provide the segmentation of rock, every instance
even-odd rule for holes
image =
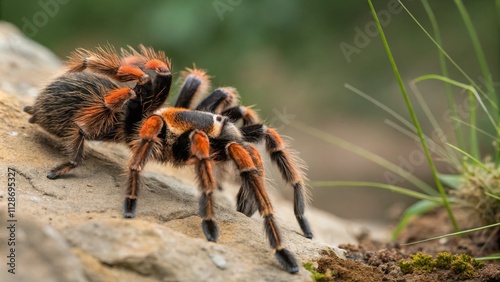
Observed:
[[[207,242],[201,228],[201,220],[198,215],[198,189],[193,185],[194,179],[189,169],[179,170],[155,164],[149,164],[144,173],[136,219],[122,219],[122,203],[125,193],[123,172],[128,160],[128,149],[120,145],[95,142],[89,144],[85,164],[58,180],[48,180],[45,175],[54,166],[66,160],[59,143],[36,126],[27,122],[29,116],[20,110],[30,103],[31,89],[20,87],[6,89],[9,93],[0,92],[0,132],[2,139],[0,158],[1,183],[7,183],[7,167],[16,169],[16,191],[20,230],[18,234],[20,254],[29,249],[35,250],[19,262],[19,273],[16,279],[27,277],[27,281],[39,281],[44,277],[50,281],[311,281],[310,274],[302,267],[297,275],[287,274],[276,261],[265,236],[262,220],[258,215],[249,218],[235,211],[234,199],[238,187],[228,187],[221,193],[215,194],[217,220],[220,228],[220,238],[218,243]],[[287,248],[294,253],[301,264],[310,261],[322,251],[340,243],[354,243],[354,236],[360,226],[311,208],[307,213],[317,239],[309,240],[303,237],[293,214],[292,204],[282,199],[270,189]],[[52,72],[60,66],[54,56],[25,39],[22,51],[16,53],[4,39],[21,36],[10,26],[0,22],[0,50],[11,52],[12,57],[0,55],[0,73],[3,81],[15,85],[23,79],[32,86],[37,83],[31,72]],[[0,207],[2,212],[6,210],[6,193],[0,191]],[[11,69],[1,68],[10,61],[17,63],[16,72],[6,74]],[[33,60],[32,70],[25,69],[24,62]],[[5,248],[5,237],[0,237],[0,248]],[[0,281],[10,281],[3,271]]]
[[[2,76],[0,83],[0,89],[13,95],[19,95],[31,97],[36,97],[39,87],[61,67],[61,62],[56,56],[45,47],[26,37],[13,25],[6,22],[0,21],[0,72]]]
[[[9,251],[7,253],[7,232],[2,232],[0,239],[0,243],[2,247],[2,256],[10,253],[10,248],[14,248],[14,253],[16,258],[14,268],[14,274],[7,272],[5,265],[0,274],[0,281],[38,281],[42,282],[49,281],[68,281],[79,282],[88,281],[85,277],[82,265],[78,259],[72,253],[65,239],[52,227],[48,225],[43,225],[28,218],[22,217],[15,223],[15,241],[8,241],[16,244],[8,247]],[[8,206],[1,204],[2,211],[6,211]],[[6,218],[2,216],[2,223],[6,222]]]

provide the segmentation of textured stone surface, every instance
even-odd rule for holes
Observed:
[[[0,89],[11,94],[34,97],[37,93],[37,89],[51,76],[60,68],[61,64],[58,58],[46,48],[27,38],[14,26],[9,23],[0,21],[0,72],[3,76],[0,80]]]
[[[127,163],[128,151],[125,147],[96,142],[89,145],[87,157],[83,165],[64,177],[54,181],[46,178],[47,171],[67,159],[61,152],[60,143],[41,131],[38,127],[27,122],[28,116],[21,109],[31,103],[32,90],[21,87],[5,87],[5,85],[18,85],[19,81],[33,87],[42,79],[31,72],[52,73],[61,65],[58,59],[41,47],[25,39],[19,39],[23,46],[19,51],[11,45],[12,38],[23,38],[8,24],[0,23],[0,75],[1,79],[0,92],[0,134],[2,138],[0,149],[0,182],[7,183],[7,167],[16,169],[17,214],[20,223],[18,232],[19,248],[18,273],[14,280],[4,270],[0,271],[0,281],[45,281],[310,281],[310,274],[303,268],[294,276],[283,271],[275,259],[265,236],[262,221],[258,215],[248,218],[235,211],[234,199],[237,187],[228,187],[215,195],[217,220],[221,231],[219,243],[207,242],[201,229],[201,220],[198,216],[198,193],[190,170],[179,170],[150,163],[146,169],[136,219],[122,219],[122,202],[125,194],[123,170]],[[354,235],[361,227],[312,208],[307,213],[316,236],[312,241],[303,237],[293,215],[292,204],[282,199],[270,188],[287,247],[303,263],[317,256],[320,251],[337,244],[355,242]],[[0,191],[0,215],[5,223],[6,190]],[[6,254],[6,235],[2,231],[0,239],[0,255]],[[18,66],[15,73],[4,66],[12,61]],[[25,68],[25,61],[33,61],[31,67]]]

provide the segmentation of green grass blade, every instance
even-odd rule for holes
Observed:
[[[416,129],[413,124],[397,113],[393,110],[388,107],[381,102],[351,85],[345,82],[344,87],[346,88],[365,99],[372,103],[386,112],[402,123],[406,126],[414,131],[416,131]]]
[[[477,132],[475,128],[477,127],[476,116],[476,103],[475,98],[473,92],[469,92],[469,96],[470,118],[470,122],[471,126],[470,131],[470,149],[471,155],[478,159],[480,158],[479,146],[478,143]]]
[[[420,106],[423,110],[426,116],[430,122],[433,128],[433,132],[440,133],[444,132],[439,125],[437,121],[432,112],[425,101],[415,82],[411,80],[410,86]],[[446,154],[445,155],[448,159],[453,160],[450,162],[454,162],[456,158],[455,152],[452,151],[449,147],[445,147]],[[429,142],[435,143],[429,140],[433,140],[424,135],[426,142],[430,145],[431,149],[433,144]],[[444,139],[440,139],[441,142],[446,142],[446,137],[438,134],[439,138],[444,137]]]
[[[439,80],[461,88],[470,92],[474,94],[474,96],[479,103],[481,107],[486,114],[497,133],[499,133],[500,131],[499,126],[494,119],[483,102],[477,90],[474,86],[468,85],[440,75],[432,74],[428,74],[430,75],[425,75],[415,78],[411,83],[415,83],[427,80]]]
[[[467,80],[472,85],[482,94],[484,95],[494,109],[497,111],[498,107],[494,100],[492,100],[490,96],[485,93],[477,84],[451,57],[443,48],[429,33],[423,26],[407,8],[402,2],[401,0],[397,0],[403,8],[412,19],[436,46],[440,51],[450,62]]]
[[[461,166],[459,161],[455,155],[448,151],[443,149],[442,147],[429,137],[425,136],[426,142],[428,142],[430,150],[444,160],[448,162],[456,168],[460,168]],[[412,139],[418,143],[419,139],[418,135],[406,129],[390,120],[385,119],[384,122],[385,123],[393,128],[398,131]]]
[[[461,153],[465,156],[472,160],[476,165],[482,168],[489,173],[491,173],[491,170],[487,167],[479,160],[470,154],[459,148],[451,144],[447,143],[447,145],[451,147]]]
[[[455,230],[459,230],[459,228],[453,213],[449,204],[447,196],[441,183],[437,175],[437,170],[435,166],[431,156],[424,138],[423,133],[417,118],[403,82],[395,61],[386,38],[376,12],[371,1],[372,0],[368,0],[372,14],[374,18],[387,54],[405,101],[411,116],[414,124],[417,129],[421,142],[423,148],[426,156],[435,181],[437,187],[440,193],[445,207]]]
[[[474,127],[474,128],[477,132],[482,134],[487,137],[493,140],[496,140],[496,137],[482,129],[477,127],[478,126],[473,126],[470,124],[461,120],[456,120],[460,123],[468,127]]]
[[[392,116],[403,124],[412,131],[410,132],[404,129],[400,126],[390,121],[386,121],[385,123],[413,139],[415,139],[415,137],[418,142],[418,135],[417,135],[411,132],[418,132],[417,131],[414,125],[403,117],[376,99],[360,90],[349,84],[345,82],[344,87],[380,108],[387,113]],[[449,159],[452,164],[456,167],[458,167],[456,159],[454,155],[450,155],[450,152],[445,149],[443,149],[435,143],[432,139],[425,135],[426,140],[432,143],[430,148],[435,148],[435,150],[431,150],[435,153],[438,154],[445,159]]]
[[[480,261],[493,260],[500,260],[500,254],[496,254],[494,255],[483,257],[475,258],[476,261]]]
[[[489,192],[485,192],[486,196],[487,194],[488,196],[500,201],[500,196],[495,195]]]
[[[448,234],[438,236],[430,238],[423,240],[418,241],[405,244],[401,244],[406,246],[408,245],[412,245],[416,244],[430,241],[439,239],[444,238],[455,236],[478,231],[486,229],[495,227],[500,226],[500,223],[497,223],[493,224],[476,228],[465,230]]]
[[[288,125],[317,138],[351,152],[381,166],[382,167],[400,176],[424,192],[430,195],[437,195],[436,190],[423,181],[411,174],[405,171],[398,166],[374,153],[353,144],[352,143],[342,139],[324,131],[305,124],[298,121],[296,121]]]
[[[438,176],[442,183],[446,185],[451,188],[455,189],[459,189],[460,187],[463,182],[464,176],[462,175],[456,175],[442,174],[438,174]]]
[[[372,182],[350,181],[313,181],[308,183],[315,187],[337,187],[341,186],[350,187],[367,187],[383,189],[399,193],[400,194],[412,197],[418,199],[433,202],[438,204],[442,204],[442,200],[438,197],[434,197],[402,187],[382,183]]]
[[[413,217],[422,215],[440,205],[439,203],[434,202],[426,200],[420,200],[412,205],[406,209],[400,219],[398,224],[393,232],[391,236],[394,241],[400,233],[405,229],[409,222]]]
[[[487,62],[484,52],[478,37],[467,10],[463,4],[462,0],[454,0],[455,3],[462,17],[464,23],[469,34],[470,39],[476,54],[477,59],[484,79],[485,79],[488,93],[491,98],[498,100],[495,96],[495,91],[493,85],[492,77]]]
[[[458,147],[464,148],[465,144],[462,128],[458,122],[455,121],[459,119],[458,118],[457,110],[455,100],[449,84],[446,83],[444,84],[449,107],[450,107],[451,111],[451,116],[454,121],[455,119],[454,129],[455,133],[455,137],[457,141]],[[443,46],[441,36],[440,30],[435,16],[432,9],[429,4],[427,0],[422,0],[423,5],[430,20],[436,42],[439,46]],[[450,77],[446,63],[446,58],[442,52],[438,52],[438,57],[442,75],[446,77]]]

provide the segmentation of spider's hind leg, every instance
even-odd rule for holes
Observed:
[[[306,204],[307,190],[304,179],[304,174],[301,165],[301,160],[296,156],[295,156],[293,151],[286,147],[286,145],[277,132],[273,129],[261,124],[256,124],[254,125],[246,126],[241,129],[245,140],[252,143],[256,143],[264,139],[266,144],[266,149],[272,161],[278,168],[281,173],[283,179],[293,187],[294,191],[294,213],[301,229],[307,238],[312,238],[313,236],[309,223],[304,214]]]
[[[249,150],[237,143],[230,143],[227,147],[227,154],[234,162],[239,170],[242,181],[243,189],[246,191],[251,191],[261,215],[264,219],[264,226],[270,245],[275,251],[275,255],[280,264],[290,273],[294,273],[298,272],[298,265],[295,258],[283,245],[279,228],[275,221],[273,208],[266,190],[265,191],[263,180],[257,167],[252,159],[260,160],[260,154],[252,157]]]
[[[84,156],[84,135],[82,131],[78,129],[74,129],[65,138],[67,141],[66,145],[67,149],[70,153],[70,160],[54,168],[47,174],[47,178],[54,180],[58,178],[62,175],[67,173],[82,163]]]

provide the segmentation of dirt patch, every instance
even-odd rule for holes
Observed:
[[[366,233],[358,237],[359,244],[344,244],[339,246],[347,251],[346,255],[347,260],[341,259],[329,252],[324,252],[314,263],[312,267],[317,272],[316,281],[395,281],[400,282],[423,281],[468,281],[472,282],[487,281],[500,281],[500,263],[488,261],[477,263],[469,258],[478,257],[500,253],[499,229],[490,229],[465,235],[411,245],[404,244],[453,232],[445,210],[436,210],[422,217],[415,219],[398,239],[397,243],[383,243],[372,240]],[[456,215],[463,229],[474,227],[474,222],[468,217],[468,212],[459,210]],[[417,264],[427,261],[428,265],[421,268],[415,267],[414,269],[402,271],[400,265],[401,260],[410,264],[416,260]],[[445,252],[450,260],[448,266],[441,266],[437,259],[438,254]],[[460,256],[455,254],[465,254]]]

